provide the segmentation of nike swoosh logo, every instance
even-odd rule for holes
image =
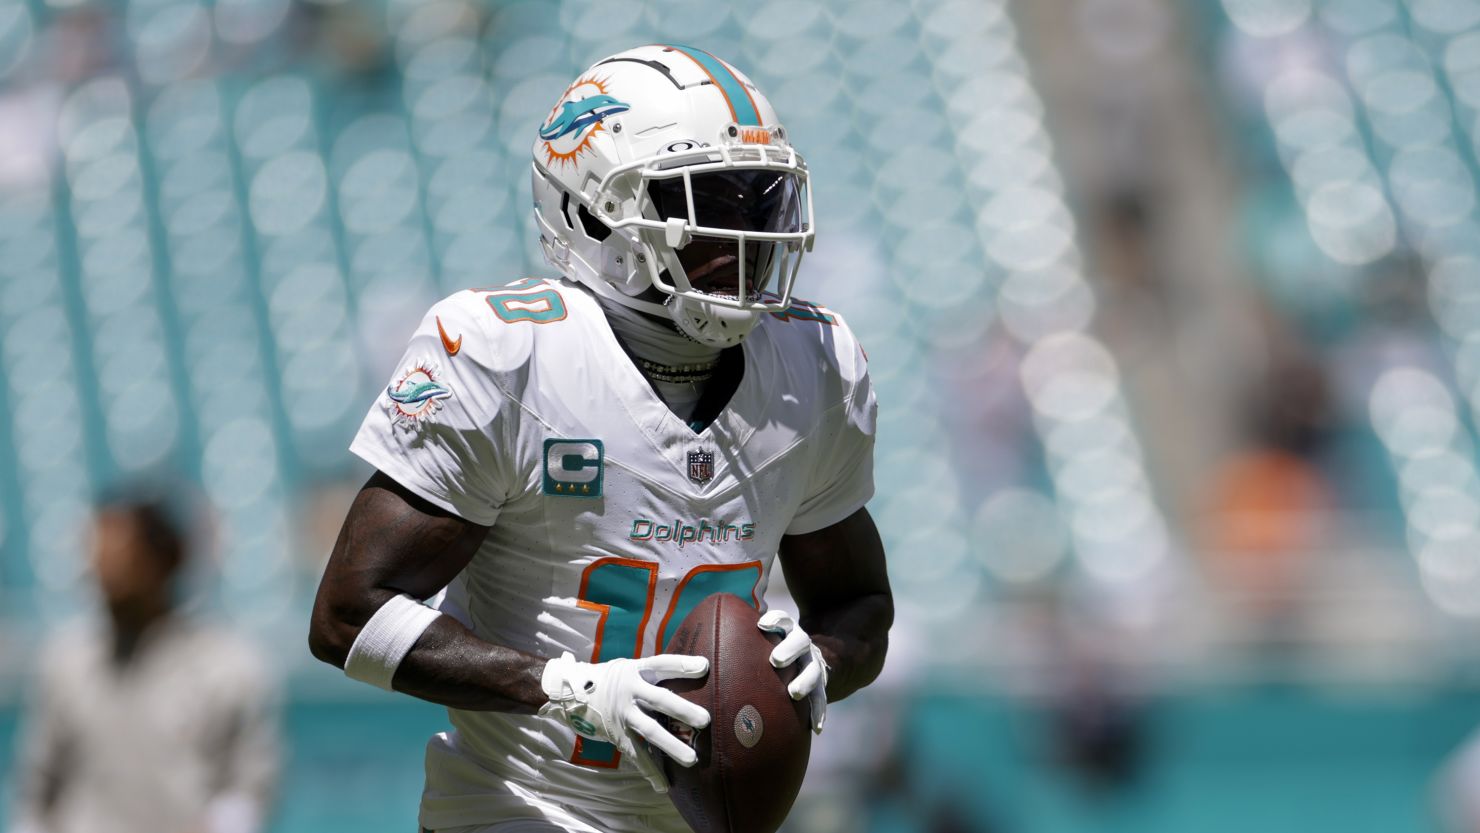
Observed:
[[[442,324],[440,317],[436,317],[437,325],[442,344],[444,348],[449,356],[456,356],[459,352],[464,338],[460,334],[455,340],[450,338]]]

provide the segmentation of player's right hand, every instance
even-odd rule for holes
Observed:
[[[638,659],[617,659],[599,663],[578,662],[569,651],[545,664],[541,685],[550,702],[540,708],[540,714],[561,720],[583,737],[610,743],[632,759],[658,792],[667,792],[667,783],[658,767],[632,737],[633,732],[685,767],[693,765],[698,757],[693,749],[664,728],[643,709],[660,712],[698,730],[708,726],[711,717],[705,709],[654,683],[671,678],[701,678],[709,671],[707,657],[665,654]]]

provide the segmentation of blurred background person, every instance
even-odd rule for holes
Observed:
[[[279,768],[275,689],[264,659],[241,638],[201,623],[179,609],[179,579],[189,560],[189,542],[164,504],[123,500],[101,504],[92,525],[91,565],[106,616],[102,621],[79,624],[56,635],[42,648],[34,695],[30,701],[15,780],[17,790],[11,830],[17,833],[79,833],[105,830],[126,833],[254,833],[266,825]]]
[[[1329,421],[1328,391],[1319,365],[1291,362],[1272,371],[1270,380],[1248,396],[1250,414],[1238,435],[1242,442],[1222,460],[1209,479],[1200,542],[1209,556],[1207,568],[1218,584],[1242,601],[1255,629],[1265,629],[1269,638],[1278,640],[1300,607],[1300,582],[1308,579],[1314,557],[1330,545],[1329,517],[1334,504],[1333,491],[1318,463]]]

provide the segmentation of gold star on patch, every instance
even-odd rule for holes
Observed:
[[[589,485],[583,485],[582,488],[583,493],[589,493],[590,489]]]
[[[563,489],[563,485],[557,483],[555,487],[556,492],[561,492]]]

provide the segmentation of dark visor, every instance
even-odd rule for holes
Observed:
[[[769,170],[726,170],[692,174],[691,179],[697,218],[688,218],[683,176],[650,181],[649,194],[660,220],[681,217],[699,226],[750,232],[793,233],[801,230],[799,189],[795,175]]]

